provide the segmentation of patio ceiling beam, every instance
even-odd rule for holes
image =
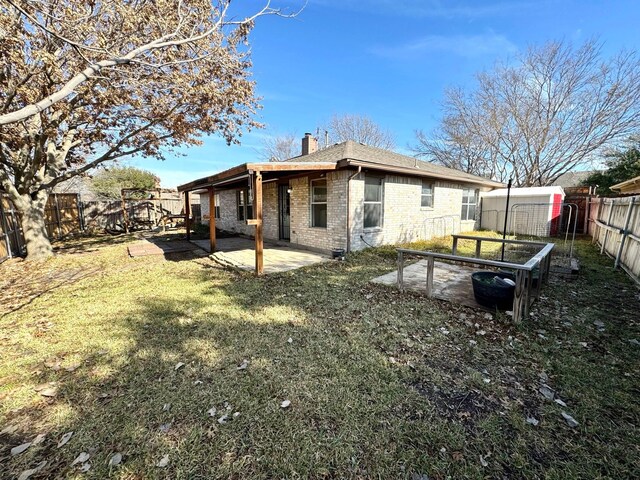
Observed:
[[[223,183],[227,183],[252,174],[256,172],[284,172],[289,171],[293,172],[318,171],[332,171],[338,168],[335,162],[318,162],[314,163],[310,162],[271,162],[269,163],[246,163],[208,177],[204,177],[182,185],[178,186],[178,191],[182,192],[195,190],[199,188],[205,188],[209,186],[218,186]]]

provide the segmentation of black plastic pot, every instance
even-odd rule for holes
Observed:
[[[480,271],[472,274],[472,282],[475,299],[479,304],[492,309],[509,310],[512,308],[515,287],[502,281],[496,280],[496,278],[501,279],[507,278],[512,280],[511,276],[507,273],[494,272],[490,271]]]
[[[514,269],[504,269],[502,268],[497,271],[503,278],[508,278],[514,281],[516,276]],[[540,271],[538,267],[537,267],[532,270],[532,287],[537,287],[539,276]]]
[[[332,249],[332,258],[334,259],[344,257],[345,253],[345,249],[341,249],[340,248],[336,249]]]

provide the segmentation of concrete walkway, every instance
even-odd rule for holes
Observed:
[[[286,246],[270,244],[264,241],[264,273],[269,274],[287,271],[331,260],[328,256],[305,250],[297,249]],[[216,252],[210,257],[224,265],[248,271],[255,271],[255,244],[254,240],[241,237],[217,238]],[[209,239],[204,240],[194,240],[193,242],[205,251],[209,251]]]
[[[474,297],[471,274],[482,269],[435,261],[434,266],[433,289],[433,297],[475,308],[486,310],[486,308],[477,303]],[[423,260],[404,267],[403,274],[403,281],[405,289],[419,292],[426,293],[427,260]],[[372,282],[397,287],[397,270],[371,280]]]

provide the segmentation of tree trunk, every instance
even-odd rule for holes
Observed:
[[[41,191],[36,194],[35,198],[28,196],[21,196],[20,200],[14,202],[20,218],[26,246],[27,254],[27,259],[31,260],[47,258],[53,255],[53,251],[52,246],[47,234],[45,219],[45,207],[49,196],[48,192]]]

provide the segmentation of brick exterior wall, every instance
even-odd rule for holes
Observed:
[[[327,228],[310,227],[310,189],[311,181],[310,177],[303,177],[291,180],[291,243],[303,246],[327,251],[336,248],[346,248],[347,239],[346,226],[346,188],[349,171],[343,170],[326,174],[327,188]]]
[[[408,242],[474,230],[476,226],[476,221],[461,221],[462,190],[466,185],[433,180],[433,207],[421,207],[422,178],[391,175],[384,176],[383,193],[383,213],[382,228],[365,229],[363,225],[364,195],[364,182],[365,174],[362,173],[351,181],[351,209],[352,213],[351,236],[351,250],[358,250],[371,245],[375,246]],[[476,209],[476,216],[479,211],[479,205]]]
[[[253,236],[255,232],[255,227],[246,225],[245,221],[238,221],[237,194],[237,190],[221,190],[217,192],[220,200],[220,218],[216,218],[216,225],[217,229]],[[263,212],[264,238],[270,240],[278,240],[278,208],[277,187],[276,183],[267,183],[263,185]],[[201,194],[200,199],[201,211],[203,219],[203,223],[209,224],[209,203],[208,194]]]
[[[396,244],[474,230],[480,210],[480,204],[476,208],[476,221],[461,221],[462,190],[466,185],[433,180],[433,208],[421,207],[422,178],[388,175],[384,176],[383,195],[383,226],[378,229],[363,229],[364,194],[364,172],[351,180],[349,209],[351,213],[350,237],[352,250],[359,250],[370,245]],[[336,248],[347,248],[347,179],[355,172],[349,169],[326,173],[327,187],[327,228],[310,227],[310,180],[319,176],[294,178],[288,183],[291,190],[291,214],[290,241],[291,245],[326,251]],[[256,228],[237,220],[236,190],[219,190],[221,218],[215,220],[218,229],[253,236]],[[264,236],[266,240],[279,240],[278,188],[277,181],[263,184],[263,214]],[[208,224],[208,196],[204,193],[201,197],[202,214]]]

